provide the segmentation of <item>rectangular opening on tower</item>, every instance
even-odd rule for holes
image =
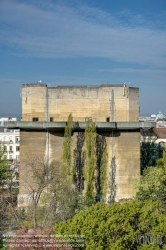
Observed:
[[[39,121],[39,118],[37,117],[33,117],[32,120],[34,122]]]
[[[110,117],[107,117],[106,120],[106,122],[110,122]]]

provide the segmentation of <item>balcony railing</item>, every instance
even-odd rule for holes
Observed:
[[[11,141],[0,141],[4,144],[14,144],[12,143],[18,144],[21,142],[19,141],[14,141],[16,142],[9,140]]]

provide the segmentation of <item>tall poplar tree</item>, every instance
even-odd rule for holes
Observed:
[[[74,126],[73,117],[71,113],[68,118],[67,123],[65,129],[63,145],[62,160],[62,167],[64,174],[66,174],[69,178],[71,181],[72,179],[73,170],[72,165],[73,167],[72,158],[72,135]]]
[[[87,162],[84,170],[84,174],[86,185],[86,190],[85,194],[87,201],[88,204],[90,204],[94,203],[95,190],[94,189],[95,174],[96,162],[96,130],[95,123],[88,121],[86,125],[85,134],[85,148],[86,146],[85,152],[86,160]]]

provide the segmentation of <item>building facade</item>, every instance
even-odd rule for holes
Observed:
[[[6,151],[5,156],[7,160],[8,158],[9,164],[9,171],[11,172],[12,176],[12,181],[10,184],[12,188],[18,188],[19,186],[19,176],[20,158],[20,130],[18,129],[9,129],[4,126],[4,123],[10,121],[10,122],[14,122],[18,120],[15,118],[0,118],[0,143],[6,147]],[[6,188],[10,187],[7,184]]]
[[[14,160],[19,162],[20,158],[20,130],[18,129],[9,129],[5,127],[4,126],[4,122],[7,121],[17,121],[17,119],[15,118],[0,118],[0,142],[4,145],[6,146],[6,158],[9,160]]]
[[[104,142],[107,148],[108,157],[107,176],[108,180],[107,191],[107,200],[111,195],[117,200],[132,197],[135,191],[133,187],[133,181],[140,176],[140,128],[147,126],[148,128],[152,126],[151,122],[147,124],[139,122],[139,88],[133,87],[128,87],[124,84],[105,84],[97,87],[91,86],[65,86],[49,87],[45,84],[23,84],[21,89],[22,103],[22,121],[14,123],[6,123],[6,127],[11,128],[20,128],[20,190],[18,202],[18,206],[22,207],[26,205],[30,192],[28,188],[28,180],[30,183],[30,169],[26,166],[27,154],[32,158],[36,156],[43,158],[44,157],[51,161],[55,159],[59,159],[62,154],[62,148],[64,137],[64,130],[69,114],[72,114],[74,121],[74,130],[72,138],[73,142],[73,153],[77,148],[80,132],[84,133],[87,120],[92,120],[96,125],[97,132]]]
[[[45,84],[23,84],[21,92],[22,100],[22,122],[28,122],[35,123],[46,122],[50,123],[59,122],[66,122],[70,113],[71,113],[75,122],[85,122],[90,119],[97,124],[98,122],[102,123],[119,122],[125,123],[138,122],[139,104],[139,88],[127,87],[123,84],[121,85],[107,84],[96,87],[84,86],[67,86],[49,87]],[[123,129],[101,129],[100,133],[106,140],[109,161],[107,172],[108,178],[110,175],[112,158],[115,160],[114,169],[116,166],[116,199],[126,198],[130,198],[133,193],[132,181],[140,175],[139,129]],[[21,156],[20,179],[20,197],[25,195],[27,191],[27,187],[25,184],[25,178],[27,179],[29,169],[26,168],[24,161],[28,152],[33,156],[37,155],[43,157],[47,157],[51,160],[59,158],[62,153],[63,135],[64,131],[50,130],[33,130],[21,129]],[[75,130],[73,134],[73,151],[75,149],[79,132]],[[111,191],[108,183],[107,197]]]

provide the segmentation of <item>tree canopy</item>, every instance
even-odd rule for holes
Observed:
[[[139,182],[138,180],[136,187],[137,185],[136,199],[143,200],[141,201],[145,200],[150,199],[154,201],[159,200],[161,201],[164,206],[166,206],[166,151],[164,148],[162,158],[156,160],[156,166],[151,166],[144,169],[143,172],[142,177],[141,175]]]
[[[142,201],[133,200],[106,205],[102,203],[98,203],[90,207],[86,210],[76,215],[71,219],[62,222],[56,225],[55,230],[55,234],[62,235],[81,235],[85,237],[85,246],[80,249],[93,250],[104,250],[109,249],[122,250],[147,249],[166,249],[164,245],[162,245],[166,234],[166,211],[161,205],[159,201],[153,202],[152,200]]]
[[[161,158],[162,156],[163,149],[160,144],[159,144],[152,142],[142,142],[140,146],[140,150],[141,158],[140,157],[141,163],[141,173],[143,173],[143,170],[148,166],[156,166],[156,163],[157,159]]]

